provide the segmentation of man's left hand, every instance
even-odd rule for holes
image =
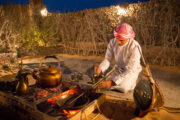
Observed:
[[[114,85],[115,85],[114,81],[110,80],[105,80],[107,81],[103,81],[98,87],[99,88],[109,88]]]

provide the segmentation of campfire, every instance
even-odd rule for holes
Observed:
[[[39,66],[39,71],[34,71],[32,72],[24,70],[22,65],[23,65],[21,60],[21,68],[18,72],[16,78],[16,80],[12,82],[4,82],[0,83],[0,104],[4,104],[9,108],[14,108],[14,111],[17,112],[21,111],[20,113],[27,117],[29,120],[29,117],[35,119],[39,120],[47,118],[56,120],[56,119],[60,120],[69,119],[76,119],[74,118],[78,113],[82,113],[82,111],[86,108],[94,101],[99,98],[102,94],[98,93],[83,86],[83,90],[78,83],[74,83],[62,81],[62,74],[60,70],[60,63],[59,59],[55,56],[46,56],[43,60],[48,58],[52,58],[57,60],[58,62],[59,69],[56,68],[51,66],[47,67],[41,67],[42,63],[42,60]],[[32,76],[36,81],[37,82],[31,85],[28,85],[28,75],[32,75]],[[82,79],[82,75],[81,77],[77,77],[77,79]]]
[[[80,116],[79,114],[83,113],[79,111],[83,111],[86,107],[87,110],[89,105],[90,105],[102,95],[103,94],[97,93],[96,93],[92,91],[77,99],[75,103],[71,106],[66,106],[66,102],[68,104],[69,101],[74,99],[74,98],[86,90],[80,88],[79,85],[72,85],[69,83],[68,85],[64,84],[62,84],[56,87],[52,88],[43,88],[39,87],[35,84],[29,87],[30,92],[26,95],[21,95],[16,94],[15,89],[17,82],[18,81],[15,81],[11,82],[1,82],[0,85],[0,103],[6,106],[7,109],[14,109],[12,110],[18,113],[20,109],[20,114],[24,114],[24,116],[28,117],[23,119],[32,118],[36,120],[42,120],[47,117],[48,118],[54,120],[59,119],[57,120],[72,119],[78,119],[75,117]],[[5,104],[4,102],[5,99]]]
[[[79,88],[81,87],[75,87],[73,88],[72,88],[68,90],[53,97],[48,99],[47,101],[46,99],[46,103],[52,107],[58,106],[57,105],[57,101],[58,99],[62,99],[62,101],[64,97],[65,99],[65,96],[72,95],[76,94],[77,95],[81,93],[83,91]],[[67,118],[68,118],[72,116],[79,111],[81,110],[79,109],[73,110],[73,108],[71,109],[66,110],[68,109],[62,109],[62,111],[60,107],[59,110],[60,114],[63,113],[65,114],[63,115]],[[51,94],[51,93],[46,90],[42,90],[42,91],[37,92],[37,95],[34,100],[35,100],[46,97]],[[49,89],[55,92],[59,91],[58,90],[58,88],[51,88]],[[60,102],[62,102],[61,100]]]

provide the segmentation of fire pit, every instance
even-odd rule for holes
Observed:
[[[62,98],[69,95],[70,96],[74,96],[74,97],[83,92],[84,90],[79,87],[77,86],[79,85],[72,85],[67,87],[66,84],[63,84],[58,86],[54,88],[41,88],[35,85],[33,85],[29,87],[30,91],[30,93],[26,95],[21,96],[17,95],[15,91],[15,87],[17,83],[17,81],[12,81],[14,82],[1,82],[0,85],[0,106],[2,106],[8,109],[10,109],[15,113],[21,113],[19,114],[14,114],[17,115],[12,117],[13,120],[16,116],[18,120],[21,115],[22,118],[20,119],[41,120],[47,120],[45,119],[51,120],[80,119],[82,113],[91,106],[92,107],[93,106],[93,110],[91,107],[91,112],[95,109],[94,106],[96,106],[96,104],[97,100],[101,98],[103,95],[99,93],[96,93],[92,91],[79,98],[72,106],[62,106],[58,105]],[[65,101],[62,102],[66,103],[70,98],[73,99],[73,97],[71,97]],[[88,113],[87,111],[86,114]]]

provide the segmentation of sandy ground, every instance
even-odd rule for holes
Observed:
[[[180,108],[180,96],[179,98],[180,92],[180,73],[178,68],[174,69],[164,68],[156,66],[151,66],[152,73],[155,80],[156,80],[160,87],[162,91],[165,98],[165,106],[170,107],[176,108]],[[92,84],[91,77],[92,79],[93,71],[93,67],[95,63],[100,63],[103,58],[101,57],[87,57],[71,55],[57,55],[61,62],[60,61],[61,66],[61,70],[64,75],[70,74],[76,71],[80,72],[84,74],[90,78],[87,78],[87,82],[89,85]],[[25,67],[24,68],[28,67],[33,68],[37,68],[39,67],[39,63],[42,58],[43,57],[39,57],[33,58],[32,58],[27,57],[23,58],[23,64],[27,64],[23,66]],[[119,93],[114,91],[102,91],[106,94],[115,97],[120,97],[130,99],[132,99],[133,101],[132,92],[130,92],[126,94]],[[11,79],[15,76],[13,75],[9,75],[5,76],[1,76],[0,78],[0,81],[3,81]],[[44,61],[47,62],[58,62],[54,59],[48,59]]]

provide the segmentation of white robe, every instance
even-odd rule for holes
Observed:
[[[140,61],[141,55],[139,51],[140,50],[141,52],[141,49],[139,44],[136,40],[132,39],[129,39],[123,46],[119,46],[117,43],[115,38],[111,40],[110,40],[109,44],[108,44],[106,53],[105,58],[101,63],[100,66],[103,73],[109,68],[111,62],[113,57],[115,58],[115,65],[113,69],[118,66],[118,70],[106,80],[112,80],[114,81],[116,85],[111,87],[111,89],[115,89],[120,91],[122,92],[126,92],[130,90],[133,90],[136,85],[136,81],[140,72],[141,72],[142,68],[140,64]],[[140,49],[137,48],[139,47]]]

